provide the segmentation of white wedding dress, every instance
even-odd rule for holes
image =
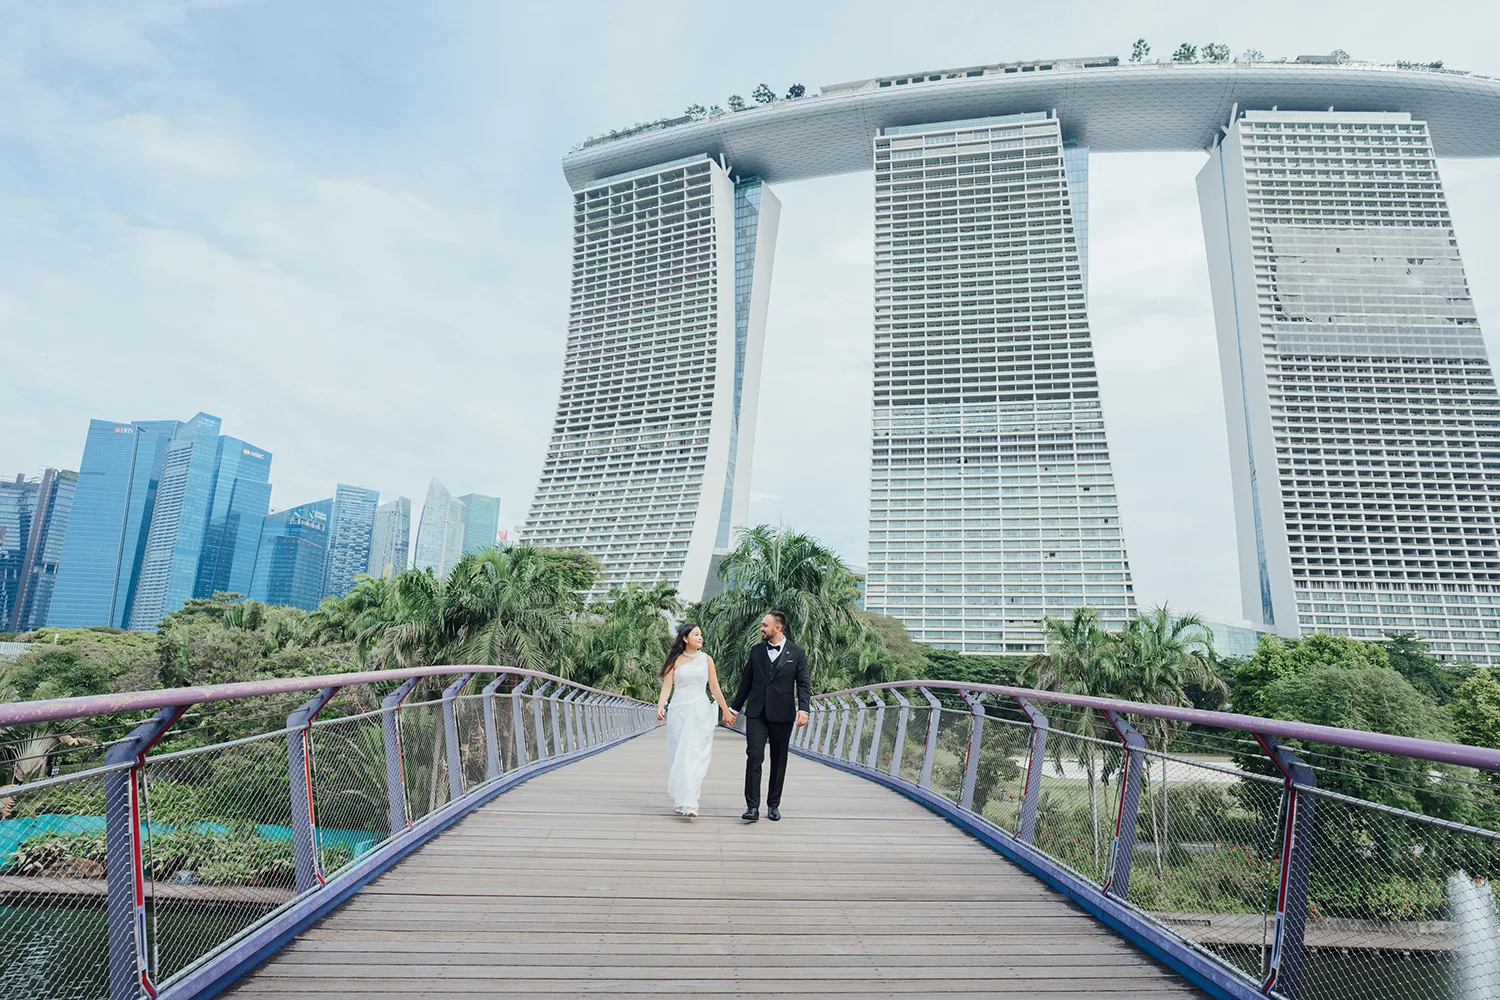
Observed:
[[[697,654],[680,656],[674,671],[673,688],[666,719],[669,770],[668,791],[679,813],[697,815],[702,784],[709,766],[714,731],[719,720],[719,711],[707,691],[708,669],[707,655],[700,650]]]

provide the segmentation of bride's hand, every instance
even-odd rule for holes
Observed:
[[[658,704],[656,715],[658,721],[663,721],[665,717],[665,706]]]
[[[729,726],[733,726],[737,717],[735,712],[726,706],[722,712],[722,720],[724,725]]]

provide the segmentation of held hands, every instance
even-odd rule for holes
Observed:
[[[726,706],[722,711],[722,721],[725,726],[733,726],[737,717],[736,713],[730,708]]]
[[[657,708],[656,717],[659,721],[664,721],[666,709],[665,705],[658,704]]]
[[[796,718],[796,726],[801,727],[808,725],[809,721],[809,713],[804,711],[798,711]]]

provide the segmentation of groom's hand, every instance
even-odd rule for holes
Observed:
[[[722,718],[724,726],[733,726],[736,720],[737,716],[733,709],[726,707],[722,714]]]
[[[804,711],[798,711],[796,718],[796,726],[801,727],[808,725],[809,719],[809,713]]]

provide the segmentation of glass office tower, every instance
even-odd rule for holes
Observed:
[[[1042,650],[1039,619],[1087,605],[1097,609],[1108,627],[1122,627],[1134,605],[1086,312],[1084,209],[1087,150],[1065,145],[1058,120],[1043,112],[882,130],[875,140],[875,352],[870,534],[866,607],[901,619],[916,640],[967,652],[1027,654]]]
[[[157,486],[166,447],[182,423],[176,420],[124,422],[91,420],[89,428],[47,624],[61,627],[129,627],[129,616],[154,509]]]
[[[1250,111],[1231,123],[1198,177],[1228,418],[1244,615],[1288,635],[1324,630],[1375,640],[1390,632],[1417,632],[1438,657],[1500,663],[1500,401],[1466,278],[1426,123],[1403,113]]]
[[[434,477],[430,483],[419,522],[414,565],[418,569],[432,569],[437,577],[444,578],[462,555],[466,513],[463,503],[456,498]]]
[[[411,505],[410,498],[399,497],[378,507],[374,523],[367,572],[371,577],[388,578],[404,571],[409,565]]]
[[[37,481],[20,476],[12,483],[0,483],[0,627],[13,632],[31,631],[46,624],[77,486],[77,473],[48,468]]]
[[[166,446],[152,516],[130,614],[130,629],[152,630],[163,616],[180,608],[191,597],[210,597],[215,590],[235,586],[249,588],[255,560],[250,524],[268,510],[271,454],[237,439],[219,436],[220,419],[201,412],[179,428]]]
[[[499,528],[500,498],[471,492],[458,498],[465,508],[462,552],[467,553],[495,547]]]
[[[295,507],[266,516],[263,521],[253,577],[249,592],[251,599],[267,604],[291,606],[314,611],[322,599],[329,539],[329,526],[335,501],[331,498]]]
[[[198,573],[192,597],[206,598],[218,593],[249,594],[262,522],[270,507],[271,486],[268,480],[271,455],[234,437],[222,436],[218,440],[218,455],[202,552],[199,558]]]
[[[541,546],[586,549],[605,566],[596,593],[631,582],[671,581],[687,601],[700,599],[714,550],[745,517],[765,315],[780,202],[757,178],[734,179],[723,164],[701,155],[598,180],[574,192],[574,249],[567,351],[557,416],[540,481],[524,531],[525,540]]]
[[[322,590],[323,596],[344,596],[353,585],[354,577],[367,571],[379,498],[379,491],[337,483],[331,514],[327,560]]]

